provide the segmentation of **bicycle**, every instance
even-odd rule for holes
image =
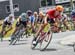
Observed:
[[[25,34],[24,32],[26,31],[22,28],[24,27],[22,23],[19,27],[19,28],[15,33],[15,34],[11,36],[11,40],[9,45],[15,45],[16,42],[20,40],[21,37],[22,39]]]
[[[52,39],[52,34],[51,27],[47,32],[41,31],[36,41],[36,45],[34,46],[33,47],[33,42],[34,38],[33,37],[31,48],[34,49],[39,43],[40,45],[40,51],[44,51],[48,46],[50,43]]]

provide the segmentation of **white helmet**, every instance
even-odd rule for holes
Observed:
[[[13,14],[9,14],[9,17],[14,17],[14,15]]]

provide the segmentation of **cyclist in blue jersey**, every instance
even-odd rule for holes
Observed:
[[[31,23],[32,32],[35,32],[35,25],[34,27],[35,20],[35,16],[34,18],[33,14],[31,10],[28,10],[27,13],[29,21],[30,25]]]
[[[25,31],[26,29],[28,19],[27,18],[26,13],[23,13],[18,17],[15,29],[12,35],[14,35],[17,30],[18,30],[20,25],[23,24]]]

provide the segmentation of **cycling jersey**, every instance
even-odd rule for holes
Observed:
[[[38,15],[36,18],[34,15],[35,19],[35,24],[38,20]]]
[[[29,19],[29,20],[31,23],[35,22],[35,17],[34,16],[30,16]]]
[[[48,14],[50,19],[59,18],[61,17],[60,13],[55,10],[56,9],[52,9],[48,11],[47,14]]]
[[[25,13],[23,13],[18,17],[21,18],[21,21],[24,21],[22,22],[27,21],[27,18]]]
[[[14,19],[13,17],[10,21],[9,19],[9,16],[5,18],[4,21],[5,23],[9,23],[13,24],[14,20]]]
[[[23,13],[19,16],[19,19],[17,20],[16,27],[19,27],[22,23],[23,25],[26,28],[27,25],[27,22],[28,20],[27,20],[26,13]],[[18,21],[20,21],[18,22]]]
[[[41,23],[39,24],[44,23],[44,18],[38,18],[37,21],[37,23]]]
[[[21,21],[16,23],[16,27],[19,27],[22,23],[23,25],[26,29],[27,25],[27,22],[23,21],[25,22]]]

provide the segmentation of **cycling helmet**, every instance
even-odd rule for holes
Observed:
[[[57,11],[61,11],[61,12],[65,9],[62,7],[64,6],[58,5],[55,7]]]
[[[26,12],[28,16],[32,15],[32,11],[30,10],[29,10]]]
[[[37,15],[38,14],[35,10],[34,15],[36,14]]]
[[[9,17],[14,17],[14,15],[13,14],[9,14]]]
[[[40,10],[39,15],[45,16],[45,14],[41,11]]]

